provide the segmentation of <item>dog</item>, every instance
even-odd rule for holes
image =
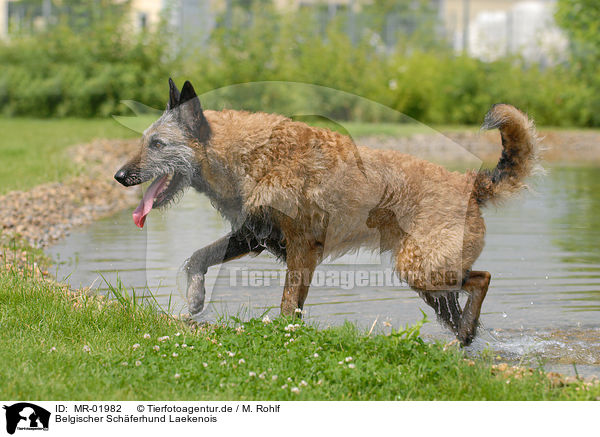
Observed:
[[[469,345],[475,336],[482,304],[488,290],[491,277],[490,272],[470,270],[484,247],[485,225],[481,213],[481,207],[514,195],[525,187],[524,180],[538,167],[538,142],[533,121],[515,107],[505,104],[494,105],[485,116],[483,129],[500,129],[503,151],[496,167],[459,173],[415,157],[390,150],[377,150],[358,146],[347,136],[322,128],[316,128],[280,115],[229,110],[204,111],[191,83],[186,81],[181,90],[169,78],[169,101],[163,115],[143,133],[140,152],[115,173],[115,179],[126,187],[153,180],[133,214],[134,223],[141,228],[150,210],[167,206],[189,186],[207,195],[213,205],[233,226],[230,233],[192,255],[184,265],[190,313],[195,315],[203,309],[205,300],[204,277],[209,267],[252,253],[257,254],[266,250],[288,264],[280,309],[282,315],[290,316],[302,311],[315,268],[326,257],[334,258],[362,247],[392,253],[396,274],[419,294],[436,312],[440,321],[454,333],[462,345]],[[469,295],[462,309],[457,298],[461,289]]]

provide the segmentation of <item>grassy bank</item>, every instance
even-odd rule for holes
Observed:
[[[26,190],[42,183],[53,181],[61,181],[77,172],[66,153],[67,149],[75,144],[86,143],[95,138],[132,138],[140,135],[122,126],[112,119],[56,119],[52,120],[17,118],[0,118],[0,181],[0,195],[13,190]]]
[[[558,388],[543,374],[536,371],[518,376],[494,375],[490,363],[484,359],[470,361],[455,347],[444,351],[442,345],[424,343],[418,336],[418,327],[386,335],[369,336],[350,325],[319,330],[309,325],[272,317],[273,321],[253,319],[240,324],[235,318],[214,326],[194,328],[185,322],[167,317],[149,306],[126,296],[110,301],[101,298],[69,293],[62,287],[10,269],[0,270],[0,324],[4,333],[0,338],[0,362],[6,363],[0,375],[0,399],[100,399],[105,400],[175,399],[351,400],[487,400],[596,399],[600,394],[600,386],[584,386],[582,382]]]

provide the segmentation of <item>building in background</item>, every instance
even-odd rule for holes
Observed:
[[[174,30],[178,31],[183,39],[197,39],[201,44],[207,40],[215,26],[215,16],[219,5],[226,0],[130,0],[130,21],[133,28],[139,31],[146,29],[151,29],[158,25],[163,17],[167,20]],[[14,0],[0,0],[0,37],[7,38],[12,32],[41,29],[54,20],[58,8],[57,4],[64,8],[64,2],[49,0],[30,1]],[[116,7],[125,0],[112,0]]]
[[[7,36],[8,28],[8,0],[0,0],[0,38],[5,37]]]
[[[506,55],[518,54],[534,62],[551,63],[564,57],[567,49],[567,41],[554,21],[555,0],[432,0],[427,4],[436,11],[435,18],[440,24],[436,29],[439,36],[447,39],[457,52],[463,52],[483,60],[494,60]],[[217,16],[225,16],[225,24],[234,4],[251,5],[253,0],[130,0],[131,24],[139,31],[155,27],[163,16],[183,40],[196,46],[204,45],[217,25]],[[367,30],[368,20],[363,20],[360,14],[374,4],[372,0],[272,0],[277,9],[290,12],[303,8],[313,8],[320,16],[320,21],[326,22],[339,14],[349,17],[347,31],[354,41]],[[0,37],[6,37],[14,30],[42,28],[52,17],[54,0],[25,1],[21,0],[0,0]],[[400,34],[409,34],[423,25],[418,14],[410,15],[410,6],[388,14],[381,35],[382,42],[390,49],[395,46]],[[125,0],[114,0],[115,5]]]
[[[169,24],[177,31],[184,40],[195,40],[197,45],[202,45],[207,41],[216,24],[216,16],[225,0],[131,0],[131,12],[133,25],[139,30],[155,27],[163,17],[168,20]]]
[[[474,57],[486,60],[494,60],[506,55],[520,55],[529,60],[539,62],[551,62],[563,58],[567,48],[567,40],[554,21],[556,0],[443,0],[443,15],[448,36],[456,51],[463,51]]]

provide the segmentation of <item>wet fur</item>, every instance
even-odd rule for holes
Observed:
[[[432,292],[442,290],[486,290],[471,295],[478,308],[466,308],[462,316],[455,291],[442,299],[450,318],[448,325],[467,345],[474,335],[480,307],[489,283],[489,272],[471,274],[470,269],[484,247],[485,226],[480,210],[481,206],[513,195],[524,187],[524,180],[537,166],[537,143],[533,124],[526,115],[509,105],[495,105],[485,117],[484,128],[500,128],[504,150],[496,169],[458,173],[412,156],[389,150],[378,150],[357,146],[349,137],[325,129],[312,127],[279,115],[228,110],[203,112],[193,97],[182,102],[173,82],[168,110],[144,133],[140,153],[123,167],[134,175],[138,183],[169,172],[181,175],[181,184],[174,191],[179,192],[189,185],[207,195],[215,207],[232,225],[232,234],[196,252],[188,262],[188,276],[194,287],[203,287],[203,275],[211,265],[251,252],[269,251],[288,264],[288,274],[281,305],[282,314],[290,314],[303,307],[314,268],[326,257],[334,258],[361,248],[393,252],[397,273],[433,307],[442,308]],[[186,83],[180,95],[189,95],[191,86]],[[158,138],[163,147],[152,148]],[[463,317],[462,324],[454,319]]]

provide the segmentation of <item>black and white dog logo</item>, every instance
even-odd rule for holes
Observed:
[[[9,434],[14,434],[16,430],[48,430],[51,413],[45,409],[34,404],[22,402],[3,407],[6,411],[6,429]]]

